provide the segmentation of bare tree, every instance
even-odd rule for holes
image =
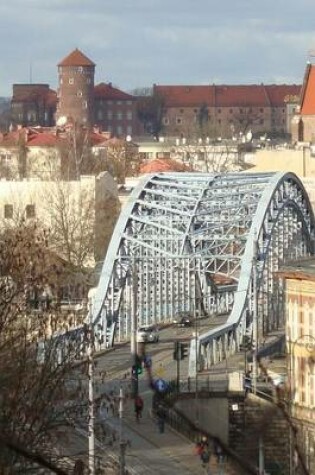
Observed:
[[[137,103],[137,111],[138,117],[140,121],[143,125],[145,132],[149,133],[158,138],[163,128],[162,120],[164,113],[164,106],[165,102],[163,97],[158,94],[154,94],[150,96],[139,97]]]
[[[61,178],[65,180],[71,180],[75,179],[78,180],[82,174],[90,174],[91,162],[90,160],[92,155],[89,129],[75,122],[69,125],[65,130],[59,133],[58,149],[61,157]]]
[[[72,365],[80,345],[68,344],[66,351],[59,338],[52,338],[52,322],[58,328],[59,309],[48,304],[48,300],[43,300],[41,306],[33,309],[31,297],[34,292],[42,296],[47,288],[58,284],[58,280],[64,271],[60,262],[56,262],[48,248],[47,234],[35,225],[29,226],[25,225],[2,233],[0,241],[0,262],[1,266],[0,289],[0,370],[1,377],[0,394],[0,428],[1,432],[0,445],[0,470],[7,469],[7,473],[26,473],[30,461],[40,463],[40,457],[58,462],[58,453],[53,450],[56,444],[56,424],[64,423],[67,416],[65,412],[64,399],[69,397],[69,391],[67,387],[67,379],[73,370]],[[40,344],[44,344],[44,353],[39,352]],[[22,453],[19,447],[28,448]]]
[[[116,180],[119,184],[124,184],[126,177],[138,176],[140,171],[141,161],[139,156],[138,149],[134,144],[120,139],[111,139],[106,146],[106,151],[104,161],[104,167]]]
[[[69,263],[77,267],[82,269],[86,266],[91,265],[91,260],[94,256],[94,232],[95,210],[94,190],[88,187],[84,187],[79,183],[77,188],[74,192],[72,184],[68,182],[56,181],[50,185],[49,189],[45,191],[45,196],[43,196],[43,201],[50,227],[49,241],[53,249]]]

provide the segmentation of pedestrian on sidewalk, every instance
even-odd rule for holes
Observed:
[[[159,405],[156,412],[157,418],[157,422],[159,430],[160,433],[164,433],[165,429],[165,423],[166,415],[164,407],[160,404]]]
[[[143,400],[140,395],[137,395],[135,399],[134,406],[135,410],[136,420],[138,422],[140,422],[140,418],[142,417],[142,413],[144,404]]]

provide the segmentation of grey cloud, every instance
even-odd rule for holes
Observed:
[[[97,64],[96,80],[110,80],[125,90],[140,86],[161,83],[167,84],[221,82],[229,83],[286,81],[291,82],[302,82],[308,49],[315,45],[315,36],[313,32],[313,0],[301,0],[295,3],[284,0],[223,0],[219,2],[211,0],[33,0],[10,0],[12,2],[0,5],[0,41],[4,46],[1,57],[0,95],[11,95],[11,83],[28,81],[31,61],[33,66],[33,82],[49,82],[54,89],[57,84],[57,63],[77,46]]]

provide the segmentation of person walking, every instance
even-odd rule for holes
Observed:
[[[138,422],[140,422],[140,418],[142,417],[143,406],[144,406],[143,400],[140,395],[137,395],[135,399],[134,406],[135,410],[136,420]]]
[[[166,415],[164,407],[160,404],[159,403],[156,414],[157,416],[157,422],[159,430],[160,434],[164,433],[165,429],[165,423]]]

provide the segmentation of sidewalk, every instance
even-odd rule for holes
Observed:
[[[138,474],[149,475],[153,474],[170,475],[205,475],[206,471],[202,467],[200,459],[194,452],[195,446],[192,442],[165,424],[165,431],[163,434],[159,433],[157,425],[151,416],[151,393],[148,391],[142,395],[145,405],[142,418],[139,423],[136,422],[133,408],[133,401],[128,400],[125,405],[123,417],[122,433],[124,439],[130,442],[127,447],[126,454],[126,463],[127,467],[131,468]],[[240,471],[233,470],[227,462],[226,466],[221,466],[221,472],[217,465],[215,456],[211,456],[210,475],[241,475]],[[119,419],[111,417],[106,422],[119,433]]]

